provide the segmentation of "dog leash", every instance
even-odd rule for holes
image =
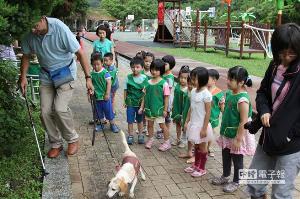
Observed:
[[[108,148],[112,158],[115,159],[115,157],[112,150],[110,145],[109,142],[109,141],[104,130],[104,126],[101,122],[102,131],[105,139],[108,146]],[[96,106],[96,98],[94,94],[92,95],[90,95],[92,107],[94,109],[97,116],[97,118],[99,118],[99,114],[97,109]],[[94,122],[96,122],[95,119]],[[95,132],[95,129],[94,130]]]

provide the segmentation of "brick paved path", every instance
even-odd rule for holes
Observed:
[[[105,131],[108,141],[104,138],[103,133],[98,133],[96,137],[95,146],[91,145],[92,126],[87,124],[92,116],[90,105],[87,99],[85,87],[85,81],[83,73],[79,66],[79,77],[77,81],[71,108],[73,110],[76,128],[80,135],[80,140],[81,146],[79,152],[76,156],[68,158],[72,186],[73,198],[78,199],[87,198],[104,199],[107,189],[107,183],[115,175],[115,165],[121,161],[121,155],[124,150],[120,140],[120,134],[114,134],[108,130]],[[161,198],[165,199],[170,198],[174,199],[185,198],[191,199],[195,198],[208,199],[221,199],[246,198],[245,193],[242,191],[243,187],[234,194],[226,194],[222,191],[222,187],[214,186],[209,184],[208,180],[215,176],[221,175],[222,171],[220,149],[215,145],[213,149],[215,152],[215,158],[209,158],[207,164],[208,174],[200,178],[192,178],[189,174],[185,174],[183,170],[187,165],[184,160],[177,158],[178,152],[183,152],[187,149],[179,149],[175,147],[167,152],[158,152],[159,141],[156,139],[155,146],[150,150],[145,149],[143,145],[134,144],[131,148],[138,156],[141,161],[146,174],[146,181],[139,180],[135,190],[135,197],[139,199],[147,198],[152,199],[156,199]],[[122,106],[123,98],[122,88],[118,90],[116,98],[116,108],[117,112],[116,123],[127,133],[127,127],[125,110]],[[119,68],[121,72],[119,74],[121,88],[126,76],[130,71],[128,63],[125,59],[120,58]],[[300,198],[300,180],[297,178],[297,187],[296,198]],[[91,51],[90,44],[85,43],[85,51],[89,57]],[[245,166],[249,166],[250,158],[245,158]],[[170,134],[174,137],[176,133],[173,126]],[[111,155],[109,148],[113,151]]]

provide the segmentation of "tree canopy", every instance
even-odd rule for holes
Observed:
[[[270,22],[271,24],[275,24],[277,15],[276,0],[231,0],[231,8],[233,16],[240,16],[245,13],[252,13],[255,17],[257,22],[261,22],[263,23]],[[216,7],[217,15],[217,19],[218,21],[220,16],[227,12],[227,4],[222,0],[213,0],[209,1],[201,0],[186,0],[182,7],[190,6],[194,9],[206,10],[210,7]],[[299,23],[300,19],[300,0],[284,0],[283,19],[283,23],[292,22]]]
[[[105,9],[113,16],[120,20],[125,20],[128,15],[133,15],[135,16],[135,20],[147,19],[151,19],[156,18],[157,8],[157,1],[149,0],[102,0],[100,6]]]
[[[88,7],[87,0],[46,0],[42,1],[38,0],[0,0],[0,44],[9,44],[12,40],[16,39],[20,39],[26,32],[30,31],[32,26],[40,17],[44,15],[49,16],[54,16],[60,18],[78,14],[83,15],[85,14]]]
[[[144,18],[156,18],[157,8],[157,0],[102,0],[100,6],[105,9],[113,16],[123,21],[129,14],[135,14],[135,21]],[[263,23],[270,22],[271,24],[275,24],[277,15],[276,0],[232,0],[231,6],[232,12],[234,16],[240,16],[247,13],[252,14],[257,22],[261,22]],[[191,6],[193,10],[199,9],[202,10],[208,10],[209,7],[216,7],[217,16],[214,20],[223,20],[219,18],[227,12],[227,4],[222,0],[183,0],[182,8],[184,9],[188,6]],[[300,22],[300,0],[284,0],[283,19],[283,23],[292,22]],[[172,3],[165,5],[168,7],[172,5]]]

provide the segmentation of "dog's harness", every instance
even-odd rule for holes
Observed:
[[[139,173],[141,165],[139,160],[135,157],[131,156],[127,156],[123,158],[122,165],[124,165],[126,163],[131,163],[134,167],[134,169],[136,173],[136,175]]]

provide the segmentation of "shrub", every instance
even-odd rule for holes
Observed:
[[[40,198],[42,188],[41,173],[41,166],[34,135],[33,135],[24,99],[20,95],[16,90],[17,86],[18,73],[19,69],[15,65],[10,62],[0,60],[0,142],[0,198],[18,198],[31,199]],[[41,123],[39,117],[39,106],[36,110],[31,107],[39,140],[43,150],[44,132],[41,127]]]
[[[25,102],[16,90],[17,86],[18,70],[12,62],[0,60],[0,127],[0,157],[5,156],[9,156],[14,152],[15,146],[20,140],[31,133],[31,128],[28,117],[28,114],[26,110]],[[35,121],[39,122],[38,113],[34,113],[35,117]]]

